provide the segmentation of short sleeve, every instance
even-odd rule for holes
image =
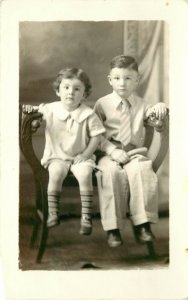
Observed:
[[[105,132],[106,131],[99,118],[96,114],[96,113],[93,112],[88,118],[88,127],[89,135],[90,137],[95,136],[96,136]]]
[[[95,105],[94,107],[94,111],[102,122],[104,122],[106,118],[101,105],[100,102],[100,100],[98,100]]]
[[[46,118],[49,113],[49,105],[47,104],[41,103],[38,108],[39,108],[38,111],[39,112],[43,115],[43,119],[46,120]]]

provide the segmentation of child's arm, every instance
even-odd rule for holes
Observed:
[[[101,141],[99,145],[99,150],[100,150],[110,156],[115,161],[119,163],[124,164],[130,160],[128,155],[124,150],[118,149],[117,148],[117,147],[106,138],[103,135],[101,138]],[[94,107],[94,110],[98,116],[102,123],[104,123],[106,118],[105,114],[102,107],[101,106],[100,101],[97,101]]]
[[[167,113],[167,108],[165,104],[166,103],[160,102],[158,103],[153,106],[148,108],[146,112],[146,118],[150,117],[148,116],[154,113],[155,114],[157,119],[159,120],[163,120],[166,117]]]
[[[129,158],[127,154],[124,150],[116,148],[118,147],[116,146],[103,136],[101,138],[101,141],[99,145],[99,149],[103,152],[104,152],[108,155],[111,156],[112,159],[117,162],[120,163],[124,164],[129,161]]]
[[[74,159],[74,162],[75,164],[78,163],[85,161],[92,157],[93,154],[97,148],[100,141],[101,135],[100,133],[99,135],[91,137],[88,145],[86,149],[82,153],[77,155]]]

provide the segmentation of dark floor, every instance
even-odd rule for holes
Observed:
[[[25,270],[65,270],[98,269],[102,270],[119,269],[147,269],[168,268],[169,246],[169,221],[168,216],[163,215],[157,224],[153,226],[153,231],[156,237],[155,247],[159,257],[157,260],[151,260],[148,256],[146,246],[137,244],[134,239],[131,226],[129,220],[125,220],[125,225],[122,231],[122,236],[124,243],[121,247],[113,249],[109,248],[106,241],[106,235],[102,228],[99,217],[96,217],[93,221],[93,232],[91,236],[83,236],[79,235],[79,218],[67,218],[63,220],[59,226],[50,229],[47,248],[41,264],[36,264],[35,261],[37,250],[37,246],[33,250],[29,246],[31,236],[34,212],[34,184],[31,172],[29,168],[26,164],[22,164],[20,175],[20,230],[19,235],[20,257],[20,269]],[[66,188],[63,191],[61,205],[61,211],[66,213],[70,211],[75,213],[75,215],[79,214],[80,206],[79,196],[77,187]],[[96,212],[98,209],[97,192],[94,200]]]

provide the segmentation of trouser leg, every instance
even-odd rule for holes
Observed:
[[[107,231],[119,228],[122,224],[122,221],[125,220],[126,216],[127,201],[129,197],[129,189],[128,182],[125,170],[120,167],[117,163],[113,161],[107,156],[106,156],[99,160],[98,166],[103,171],[98,171],[97,176],[98,188],[99,198],[99,202],[101,218],[102,225],[104,230]]]
[[[147,158],[142,156],[138,156],[124,166],[124,168],[127,174],[130,188],[130,204],[129,204],[131,216],[134,225],[139,225],[148,222],[152,223],[156,223],[158,219],[158,181],[157,177],[152,168],[152,162]]]

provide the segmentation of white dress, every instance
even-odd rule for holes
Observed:
[[[83,104],[73,111],[69,112],[63,107],[60,101],[47,104],[41,104],[39,107],[39,112],[43,114],[43,119],[46,121],[45,138],[46,139],[45,144],[44,153],[40,163],[46,168],[51,160],[55,159],[59,159],[65,161],[73,161],[74,157],[84,151],[88,145],[90,138],[98,135],[105,132],[105,130],[101,122],[98,117],[91,108]],[[93,159],[95,158],[93,155]]]

